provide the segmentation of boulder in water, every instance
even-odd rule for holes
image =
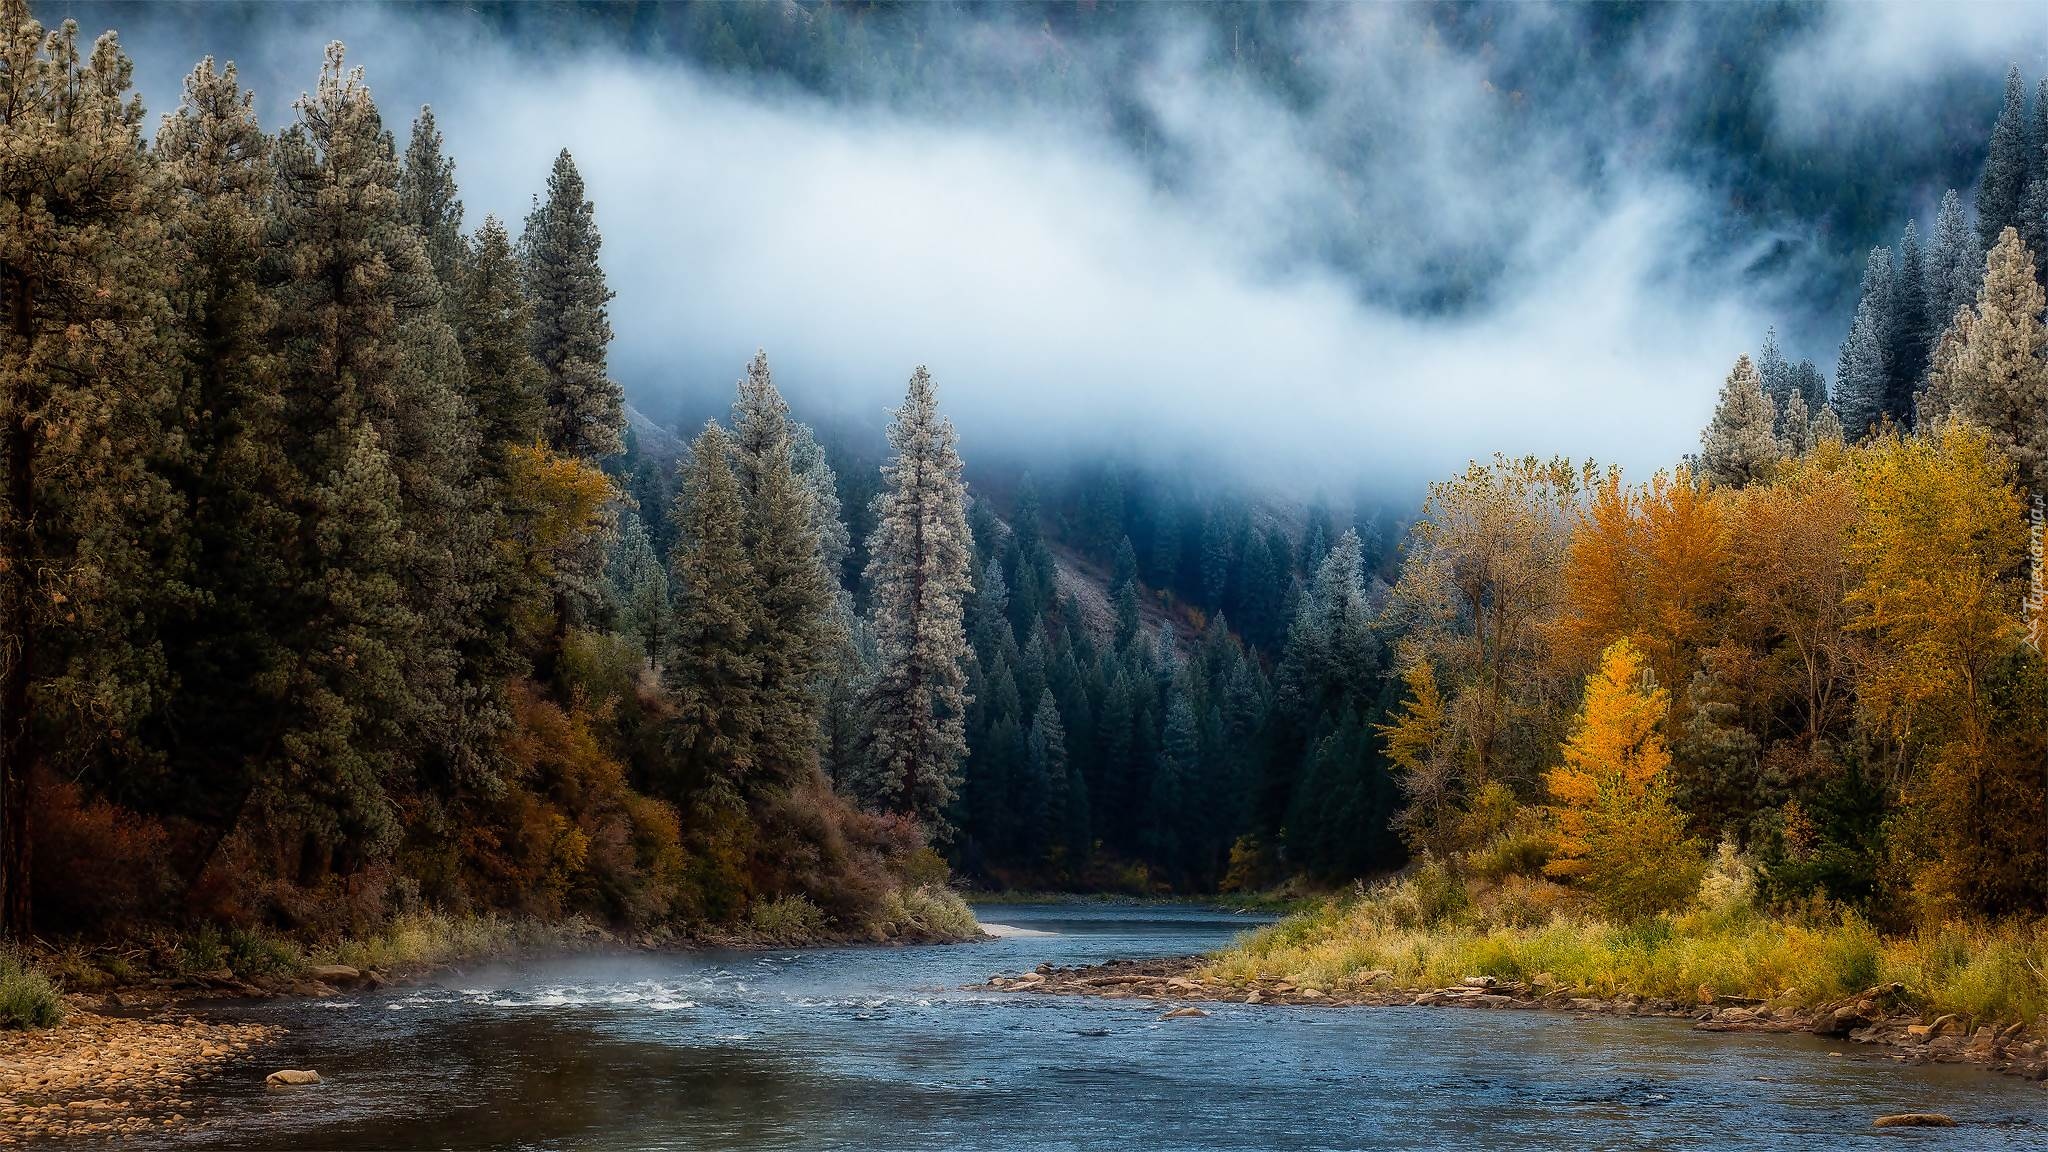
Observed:
[[[273,1072],[266,1077],[266,1086],[274,1088],[310,1085],[321,1083],[321,1078],[316,1070],[283,1069]]]
[[[1898,1114],[1880,1117],[1874,1121],[1874,1126],[1879,1128],[1902,1127],[1955,1127],[1957,1122],[1946,1114],[1928,1112]]]
[[[1210,1013],[1198,1007],[1190,1006],[1184,1006],[1167,1012],[1160,1018],[1164,1020],[1208,1017]]]

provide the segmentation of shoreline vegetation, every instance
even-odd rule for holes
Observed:
[[[1123,962],[992,977],[987,986],[1008,991],[1203,1002],[1366,1007],[1409,1006],[1545,1009],[1601,1014],[1690,1018],[1701,1031],[1803,1032],[1888,1048],[1904,1060],[1976,1062],[2038,1082],[2048,1079],[2048,924],[1945,922],[1887,935],[1851,910],[1819,903],[1797,911],[1760,909],[1740,858],[1723,852],[1686,910],[1628,921],[1606,919],[1545,880],[1465,878],[1435,861],[1260,928],[1215,955]]]

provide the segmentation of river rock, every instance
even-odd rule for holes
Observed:
[[[320,1083],[322,1079],[316,1070],[282,1069],[269,1074],[266,1078],[266,1086],[271,1087],[285,1087],[310,1085]]]
[[[1477,989],[1493,989],[1498,982],[1494,976],[1465,976],[1459,982],[1462,987]]]
[[[1944,1114],[1926,1112],[1922,1113],[1905,1113],[1879,1117],[1874,1122],[1874,1127],[1882,1128],[1899,1127],[1956,1127],[1956,1120]]]
[[[363,973],[355,967],[341,964],[311,965],[304,973],[309,979],[337,987],[348,987],[363,980]]]
[[[1160,1019],[1165,1020],[1189,1018],[1202,1018],[1211,1015],[1206,1011],[1196,1006],[1183,1006],[1167,1012]]]

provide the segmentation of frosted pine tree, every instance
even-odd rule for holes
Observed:
[[[2038,272],[2048,272],[2048,76],[2040,81],[2035,98],[2035,113],[2031,144],[2032,164],[2020,210],[2020,237],[2035,259]]]
[[[1780,452],[1775,433],[1777,413],[1771,400],[1766,396],[1749,358],[1741,355],[1724,383],[1712,420],[1702,434],[1701,474],[1716,485],[1738,489],[1767,478],[1774,469]]]
[[[1968,307],[1958,311],[1938,341],[1930,365],[1925,386],[1918,397],[1918,419],[1924,423],[1937,423],[1955,417],[1958,393],[1962,386],[1964,358],[1975,321],[1975,312]]]
[[[1957,192],[1951,188],[1942,197],[1924,267],[1925,288],[1923,304],[1927,314],[1939,324],[1954,316],[1959,309],[1973,305],[1983,276],[1984,262],[1974,234],[1968,228]],[[1932,333],[1929,340],[1930,355],[1938,333]]]
[[[920,365],[910,379],[907,394],[887,433],[894,457],[882,467],[884,490],[878,495],[867,570],[879,667],[871,694],[872,750],[865,796],[881,806],[915,816],[936,840],[948,837],[945,813],[952,800],[965,747],[963,720],[968,701],[964,689],[968,650],[962,626],[963,600],[970,593],[972,546],[965,515],[965,487],[952,424],[940,413],[929,373]]]
[[[1794,388],[1793,367],[1782,355],[1774,326],[1767,328],[1756,364],[1757,376],[1766,396],[1782,410],[1786,400]]]
[[[1986,276],[1954,380],[1956,414],[1985,430],[1993,442],[2016,464],[2021,484],[2032,492],[2041,492],[2048,475],[2048,333],[2042,321],[2045,294],[2036,279],[2034,264],[2013,228],[2005,229],[1988,258]]]
[[[1840,420],[1831,404],[1822,403],[1815,411],[1810,423],[1808,439],[1810,446],[1817,447],[1824,444],[1841,445],[1844,441],[1843,429]]]
[[[1885,368],[1881,336],[1876,317],[1871,310],[1859,306],[1848,337],[1840,348],[1832,405],[1847,438],[1859,439],[1881,420],[1888,380]]]
[[[1777,441],[1780,454],[1787,459],[1794,459],[1805,455],[1813,446],[1812,419],[1803,397],[1795,392],[1786,397],[1777,422]]]
[[[547,183],[547,196],[529,214],[521,242],[527,290],[532,306],[531,334],[534,354],[547,375],[547,444],[553,451],[595,461],[622,451],[624,426],[622,389],[607,373],[607,351],[612,336],[607,309],[612,296],[599,261],[601,239],[594,221],[594,206],[585,197],[585,184],[566,149],[557,157]]]
[[[1995,245],[2004,229],[2021,225],[2020,211],[2033,159],[2029,154],[2025,116],[2025,93],[2020,71],[2016,63],[2008,70],[2003,104],[1990,138],[1976,201],[1980,247],[1986,251]]]

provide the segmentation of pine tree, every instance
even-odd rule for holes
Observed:
[[[1185,803],[1201,768],[1198,732],[1192,701],[1183,683],[1171,690],[1165,718],[1158,765],[1151,779],[1146,813],[1145,846],[1153,859],[1175,876],[1183,872],[1183,838],[1190,816]]]
[[[1987,271],[1964,346],[1951,378],[1955,414],[1987,432],[1992,444],[2016,465],[2020,482],[2029,492],[2040,492],[2048,478],[2048,344],[2048,329],[2043,323],[2044,293],[2036,278],[2034,264],[2014,229],[2005,229],[1989,256]]]
[[[1925,280],[1924,307],[1931,320],[1928,336],[1929,356],[1939,335],[1937,328],[1955,315],[1958,310],[1974,303],[1984,272],[1983,252],[1965,220],[1960,198],[1953,188],[1943,195],[1937,215],[1932,241],[1927,253],[1924,271]]]
[[[620,620],[627,630],[640,641],[646,659],[652,667],[669,648],[669,630],[673,617],[667,574],[639,517],[629,514],[623,519],[614,562],[607,567],[614,579]]]
[[[511,446],[532,444],[540,434],[544,414],[543,375],[528,346],[531,314],[520,284],[520,271],[509,235],[497,218],[488,215],[462,251],[454,321],[465,365],[465,393],[475,425],[482,468],[489,479],[501,481],[504,475],[504,453]]]
[[[753,570],[747,559],[743,495],[732,465],[733,446],[730,437],[712,421],[692,443],[673,516],[679,539],[670,565],[675,604],[672,647],[663,666],[663,680],[677,713],[677,751],[687,776],[679,783],[684,793],[707,786],[714,797],[736,804],[755,768],[753,735],[759,728],[757,683],[760,675],[749,630],[762,620]]]
[[[303,597],[287,647],[300,656],[291,699],[304,702],[289,722],[330,764],[309,753],[290,753],[296,772],[346,776],[340,786],[293,790],[283,797],[307,835],[305,880],[316,881],[330,865],[358,868],[391,844],[390,792],[408,789],[419,761],[471,757],[490,745],[478,732],[490,719],[471,709],[456,645],[476,618],[462,562],[478,550],[463,540],[464,478],[473,464],[474,443],[462,417],[460,349],[443,318],[440,293],[416,233],[399,213],[397,156],[359,69],[347,69],[341,44],[330,44],[317,89],[297,101],[298,119],[277,140],[275,209],[285,280],[278,286],[273,341],[284,361],[285,450],[296,473],[296,508],[301,524],[290,583]],[[488,772],[482,764],[464,762],[435,768],[456,775]],[[391,495],[389,513],[369,514],[361,506]],[[345,807],[336,813],[304,806],[308,797]]]
[[[622,389],[607,373],[607,352],[612,335],[607,314],[611,293],[599,262],[601,238],[594,223],[594,205],[585,198],[584,182],[566,149],[556,158],[548,180],[546,196],[529,215],[521,242],[526,288],[534,313],[531,327],[533,354],[546,373],[546,440],[553,451],[595,461],[621,452],[625,425]]]
[[[147,213],[152,192],[139,131],[142,108],[128,93],[133,67],[110,32],[81,60],[75,23],[46,34],[19,0],[0,4],[0,333],[0,556],[0,616],[8,632],[0,653],[0,933],[25,940],[31,928],[30,775],[48,768],[61,745],[101,743],[154,705],[155,677],[138,662],[152,639],[131,633],[161,582],[142,539],[155,517],[175,516],[160,478],[147,465],[168,450],[160,435],[171,382],[163,373],[163,247]]]
[[[1039,817],[1038,841],[1046,850],[1058,853],[1070,861],[1079,855],[1085,841],[1077,843],[1074,837],[1075,780],[1069,763],[1064,729],[1052,692],[1048,689],[1040,691],[1027,742],[1029,763],[1044,801]],[[1085,804],[1085,796],[1078,798]]]
[[[1782,411],[1786,401],[1794,390],[1793,367],[1783,356],[1778,344],[1775,326],[1767,328],[1756,364],[1756,374],[1766,396]]]
[[[1942,335],[1933,354],[1925,386],[1918,398],[1919,420],[1929,424],[1945,421],[1957,415],[1958,398],[1964,385],[1965,358],[1976,315],[1973,309],[1966,307],[1957,312]]]
[[[1890,356],[1886,410],[1901,427],[1911,427],[1914,415],[1913,397],[1925,373],[1932,342],[1927,330],[1929,322],[1926,306],[1924,262],[1915,224],[1908,222],[1901,240],[1899,264],[1893,283],[1887,348]]]
[[[1792,371],[1792,392],[1803,399],[1809,411],[1816,412],[1828,405],[1828,390],[1825,377],[1811,360],[1802,360]]]
[[[1880,332],[1874,312],[1859,306],[1848,337],[1840,349],[1832,406],[1847,436],[1859,439],[1879,422],[1884,414],[1888,383]]]
[[[764,783],[785,787],[805,778],[813,769],[821,690],[838,642],[836,584],[829,574],[818,531],[818,496],[797,474],[793,465],[794,440],[787,407],[773,383],[765,353],[757,353],[740,383],[733,407],[733,468],[740,486],[745,514],[744,542],[753,573],[757,618],[748,629],[748,644],[760,694],[755,772]]]
[[[2035,98],[2035,112],[2031,151],[2032,169],[2026,186],[2020,213],[2021,239],[2035,259],[2038,272],[2048,272],[2048,76],[2039,81]]]
[[[183,507],[193,595],[165,620],[166,671],[179,688],[177,702],[160,713],[162,732],[146,731],[141,739],[165,749],[170,770],[161,776],[178,794],[150,798],[153,804],[195,821],[205,833],[180,867],[188,886],[199,878],[269,769],[264,762],[273,719],[285,706],[278,687],[295,658],[279,640],[291,627],[285,565],[296,531],[286,500],[294,487],[283,453],[275,364],[267,343],[273,305],[261,282],[266,197],[271,183],[269,145],[232,65],[218,71],[209,57],[188,74],[180,107],[162,122],[156,152],[167,190],[163,210],[170,265],[184,271],[169,297],[182,386],[173,418],[184,447],[169,472]]]
[[[1842,424],[1833,407],[1829,404],[1823,403],[1814,411],[1809,428],[1809,444],[1816,446],[1823,444],[1842,445],[1845,439]]]
[[[1778,421],[1778,430],[1777,442],[1780,455],[1789,459],[1795,459],[1806,454],[1813,446],[1811,416],[1801,395],[1794,391],[1786,399]]]
[[[1771,400],[1767,397],[1747,355],[1739,357],[1722,390],[1713,418],[1702,434],[1701,473],[1708,481],[1724,487],[1739,488],[1768,479],[1775,469],[1779,452],[1774,430],[1778,417]]]
[[[1297,795],[1296,778],[1312,748],[1306,743],[1316,730],[1338,723],[1348,708],[1369,703],[1377,693],[1382,651],[1374,629],[1375,614],[1364,584],[1362,545],[1356,530],[1347,529],[1324,558],[1293,619],[1277,674],[1273,707],[1275,742],[1259,801],[1261,815],[1270,830],[1278,830]]]
[[[2020,211],[2033,158],[2028,155],[2024,84],[2017,64],[2008,70],[2003,103],[1990,138],[1977,194],[1978,238],[1981,251],[1994,247],[2005,228],[2018,228],[2022,223]]]
[[[867,573],[880,666],[872,693],[874,779],[868,795],[892,809],[916,817],[936,839],[946,838],[943,814],[951,801],[963,748],[964,668],[967,652],[962,626],[962,599],[971,592],[971,541],[965,519],[965,487],[952,424],[939,412],[930,376],[921,365],[912,375],[903,406],[896,410],[888,435],[894,457],[883,466],[884,490],[878,498]]]
[[[412,126],[411,136],[397,183],[401,216],[414,228],[423,241],[429,262],[444,291],[453,292],[457,286],[465,245],[461,233],[463,206],[457,194],[453,161],[443,154],[443,140],[431,108],[423,106]]]

